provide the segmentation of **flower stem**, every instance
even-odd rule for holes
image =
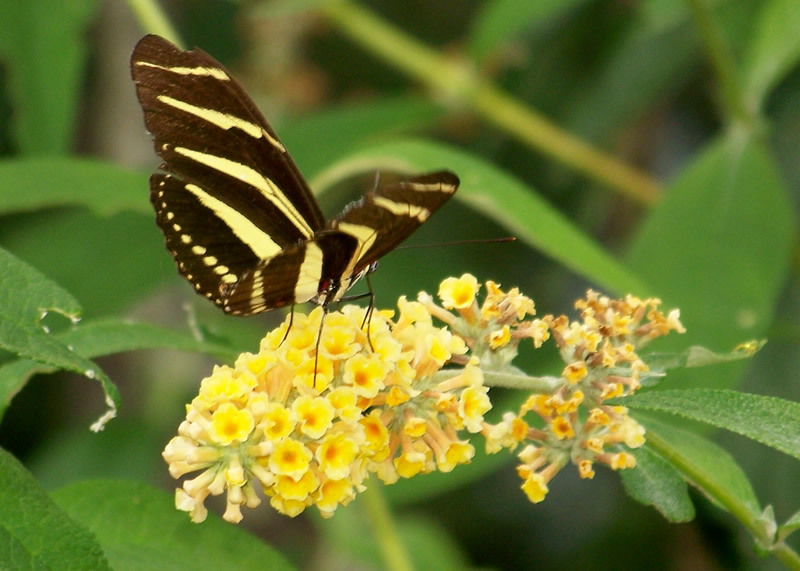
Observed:
[[[382,484],[373,477],[366,489],[361,495],[359,504],[370,523],[383,556],[386,569],[392,571],[411,571],[413,567],[407,550],[400,536],[382,491]]]
[[[655,202],[661,195],[660,185],[646,174],[598,150],[564,130],[542,115],[480,77],[469,63],[443,56],[404,33],[357,4],[348,0],[323,3],[321,9],[341,30],[361,45],[421,82],[444,100],[470,107],[485,119],[534,148],[641,203],[648,204]]]
[[[715,480],[706,472],[697,466],[653,431],[647,431],[647,445],[671,463],[683,476],[686,480],[699,489],[707,496],[718,503],[738,520],[749,530],[756,542],[788,567],[794,569],[800,569],[800,555],[782,541],[775,543],[775,537],[768,532],[769,527],[764,525],[761,519],[761,514],[756,513],[735,494]]]

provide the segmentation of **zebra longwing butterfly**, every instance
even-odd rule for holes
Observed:
[[[151,198],[158,224],[181,274],[204,296],[230,314],[248,315],[309,300],[324,306],[341,299],[346,290],[375,266],[376,260],[400,244],[455,192],[460,180],[449,171],[434,172],[383,185],[346,207],[336,218],[326,221],[306,182],[280,140],[243,89],[216,60],[201,50],[183,51],[159,36],[149,35],[140,40],[132,53],[131,68],[146,126],[153,136],[155,149],[164,162],[150,178]]]

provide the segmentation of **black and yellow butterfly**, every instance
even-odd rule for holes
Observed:
[[[459,185],[458,177],[447,171],[433,172],[381,186],[345,208],[338,216],[326,222],[313,195],[287,150],[243,89],[217,61],[201,50],[183,51],[159,36],[147,35],[138,42],[131,59],[131,69],[147,127],[163,163],[150,179],[151,197],[157,220],[181,274],[204,296],[230,314],[248,315],[309,300],[324,306],[339,300],[357,280],[373,269],[377,260],[402,242],[452,196]]]

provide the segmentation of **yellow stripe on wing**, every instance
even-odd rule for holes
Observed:
[[[263,259],[271,257],[280,252],[282,248],[272,240],[270,236],[262,231],[246,217],[236,210],[212,196],[195,184],[186,184],[185,188],[195,196],[202,204],[210,209],[230,228],[233,233],[249,247],[255,255]]]
[[[233,115],[207,108],[196,106],[166,95],[158,95],[157,100],[169,106],[197,117],[225,130],[233,128],[237,128],[253,138],[258,139],[263,137],[283,154],[287,151],[280,142],[264,130],[260,125]]]
[[[203,66],[188,67],[182,66],[176,66],[172,67],[159,65],[155,63],[143,61],[137,61],[133,64],[138,66],[155,68],[179,75],[190,76],[190,75],[199,76],[205,76],[212,77],[221,81],[231,81],[231,79],[223,69]]]
[[[245,164],[214,155],[193,150],[183,147],[173,147],[175,152],[221,172],[226,175],[241,181],[255,188],[269,201],[307,238],[311,238],[315,232],[282,191],[270,180],[254,169]],[[224,205],[227,210],[234,212],[242,219],[246,220],[246,218],[220,201],[214,199],[217,203]],[[248,221],[251,226],[255,226]]]

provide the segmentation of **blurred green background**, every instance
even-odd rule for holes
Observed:
[[[673,349],[693,342],[721,351],[749,338],[768,337],[771,342],[750,362],[676,376],[673,386],[727,387],[799,400],[798,290],[795,227],[800,172],[800,79],[798,34],[777,32],[800,22],[800,3],[774,0],[691,2],[675,1],[392,1],[360,3],[378,17],[474,73],[530,110],[536,110],[571,135],[647,174],[660,196],[634,195],[555,158],[547,140],[537,146],[510,132],[461,91],[432,90],[356,39],[337,18],[292,2],[163,1],[162,5],[188,48],[197,45],[224,63],[249,91],[310,181],[337,161],[375,145],[410,136],[436,139],[476,160],[461,172],[434,151],[429,161],[462,174],[465,195],[493,201],[504,189],[480,187],[484,163],[513,177],[548,210],[540,225],[515,226],[519,212],[499,201],[500,216],[467,197],[452,201],[408,241],[414,245],[518,235],[516,243],[470,244],[393,251],[371,278],[379,307],[392,306],[398,296],[435,291],[442,278],[467,272],[520,289],[535,300],[539,313],[567,313],[589,285],[622,295],[624,280],[607,276],[592,251],[570,241],[578,234],[619,262],[619,268],[671,306],[680,306],[690,335],[669,340]],[[0,245],[66,288],[83,305],[83,318],[124,317],[186,330],[193,320],[209,335],[246,352],[283,317],[276,312],[247,319],[228,318],[198,297],[178,275],[155,225],[148,199],[147,175],[158,165],[136,98],[128,67],[131,49],[147,30],[122,1],[0,1]],[[616,474],[600,469],[594,481],[581,481],[569,466],[553,481],[546,502],[531,506],[521,494],[512,459],[491,458],[445,476],[431,474],[386,489],[414,551],[428,551],[440,567],[561,569],[566,568],[769,569],[777,563],[756,557],[749,536],[725,514],[697,495],[697,520],[677,526],[625,496]],[[121,477],[174,488],[159,455],[214,360],[196,354],[149,350],[100,358],[98,362],[120,388],[124,403],[120,416],[96,436],[86,428],[103,411],[102,393],[84,377],[63,373],[35,377],[15,397],[0,425],[0,440],[49,490],[82,478]],[[368,530],[360,532],[356,503],[326,522],[307,515],[293,520],[274,514],[267,505],[245,513],[244,526],[304,568],[375,564]],[[715,436],[743,466],[763,503],[773,505],[780,520],[788,517],[800,502],[798,464],[776,452],[729,434]],[[32,177],[24,162],[62,158],[103,161],[87,201],[69,178]],[[727,95],[697,5],[706,6],[735,66],[739,97]],[[370,184],[356,180],[327,191],[319,200],[331,215]],[[559,370],[551,358],[524,347],[518,365],[535,375]],[[552,229],[548,216],[564,220],[574,234]],[[48,315],[46,324],[58,331],[67,321]]]

